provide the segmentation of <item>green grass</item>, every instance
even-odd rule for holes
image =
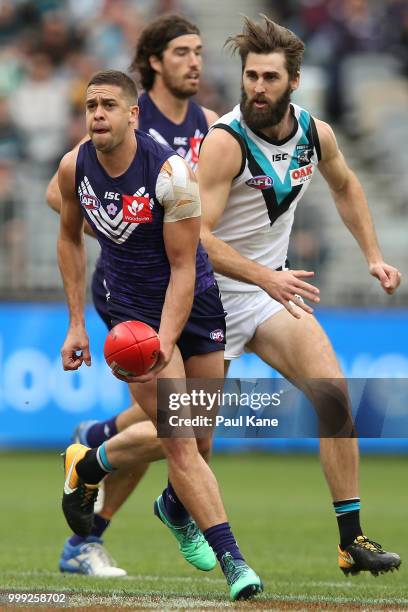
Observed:
[[[153,465],[138,490],[123,508],[106,534],[106,545],[120,566],[127,569],[129,578],[105,580],[59,574],[57,566],[63,542],[68,533],[60,507],[62,480],[61,460],[58,453],[0,453],[2,491],[0,509],[0,589],[14,589],[26,591],[65,591],[77,594],[71,605],[95,605],[99,601],[115,608],[125,605],[135,608],[182,609],[237,606],[228,603],[228,592],[220,569],[204,574],[192,569],[179,555],[172,537],[152,514],[152,502],[163,487],[166,477],[165,464],[161,462]],[[336,521],[317,458],[313,456],[235,455],[214,457],[213,467],[219,481],[230,520],[240,545],[248,561],[264,579],[265,591],[258,604],[247,604],[250,608],[276,606],[298,601],[305,607],[333,609],[342,602],[349,611],[354,603],[370,607],[380,603],[386,609],[398,605],[408,608],[408,583],[403,565],[401,571],[375,578],[370,575],[361,575],[347,580],[337,568],[336,549],[338,538]],[[403,560],[408,558],[407,519],[407,484],[408,463],[405,458],[381,457],[363,457],[361,467],[363,528],[368,536],[402,555]]]

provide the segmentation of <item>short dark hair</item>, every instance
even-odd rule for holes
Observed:
[[[164,52],[170,41],[180,36],[192,34],[201,35],[198,27],[179,14],[167,14],[156,18],[143,29],[137,44],[134,57],[130,66],[130,72],[139,72],[141,84],[147,92],[153,87],[156,73],[151,66],[149,61],[151,56],[156,56],[161,60]]]
[[[282,52],[285,56],[286,66],[290,79],[293,80],[298,74],[301,66],[302,58],[305,47],[303,41],[290,30],[274,22],[264,15],[261,15],[264,21],[262,24],[256,23],[245,16],[243,32],[234,36],[230,36],[226,41],[225,46],[230,46],[233,53],[238,51],[241,58],[242,66],[243,71],[248,54],[251,52],[258,54],[267,54],[275,52]]]
[[[103,71],[99,71],[93,75],[88,83],[87,88],[93,85],[100,85],[104,84],[109,85],[114,85],[120,87],[130,100],[135,104],[137,104],[138,97],[138,93],[136,85],[133,79],[132,79],[126,74],[120,71],[112,70],[107,70]]]

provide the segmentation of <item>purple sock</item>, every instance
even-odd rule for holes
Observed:
[[[216,555],[219,562],[221,562],[222,557],[226,552],[230,553],[233,558],[237,560],[244,560],[230,527],[229,522],[224,523],[213,526],[203,532],[204,536]]]
[[[104,532],[110,524],[110,520],[104,518],[98,514],[94,514],[93,521],[93,527],[90,535],[96,537],[101,538]],[[87,538],[82,537],[74,534],[69,538],[69,544],[73,546],[77,546],[85,542]]]
[[[189,512],[185,508],[182,503],[178,498],[176,493],[171,484],[168,480],[168,487],[163,491],[162,496],[165,507],[167,517],[172,523],[179,524],[185,524],[190,517]]]
[[[98,514],[94,514],[93,519],[93,525],[91,533],[92,536],[97,536],[95,537],[101,538],[104,532],[108,527],[110,524],[110,520],[104,518]]]
[[[69,539],[68,541],[71,546],[77,546],[85,542],[86,540],[86,538],[73,534]]]
[[[116,416],[104,421],[100,421],[90,426],[86,434],[86,438],[89,448],[95,448],[99,446],[104,442],[112,437],[118,433],[116,425]]]

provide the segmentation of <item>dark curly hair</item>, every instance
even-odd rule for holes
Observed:
[[[161,59],[166,48],[169,42],[175,38],[185,35],[194,34],[200,35],[199,28],[180,15],[174,14],[166,14],[155,19],[145,27],[142,31],[136,47],[135,55],[130,66],[130,71],[139,73],[142,86],[146,91],[150,90],[154,83],[156,73],[152,68],[149,61],[151,56],[155,56]]]

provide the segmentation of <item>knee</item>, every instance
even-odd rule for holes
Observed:
[[[197,444],[195,439],[179,439],[175,440],[169,440],[164,446],[164,451],[169,464],[174,468],[184,472],[188,471],[189,467],[199,455]]]
[[[317,413],[319,426],[319,437],[349,437],[355,435],[354,429],[354,425],[348,393],[346,381],[342,379],[324,380],[314,381],[312,392],[312,399]]]

